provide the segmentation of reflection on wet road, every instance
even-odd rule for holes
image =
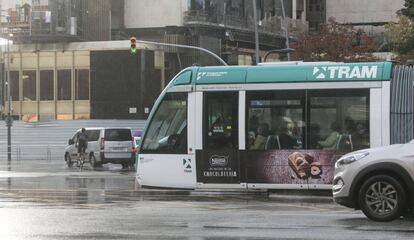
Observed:
[[[414,234],[413,219],[403,219],[389,223],[377,223],[367,220],[360,212],[340,207],[331,203],[278,202],[262,192],[248,193],[146,189],[137,188],[134,180],[135,174],[133,170],[122,170],[119,165],[106,164],[102,169],[92,170],[88,165],[81,171],[76,168],[68,168],[61,162],[23,162],[6,165],[0,163],[0,239],[158,239],[195,239],[199,240],[232,239],[348,239],[411,239]]]

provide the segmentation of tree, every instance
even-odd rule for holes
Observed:
[[[333,18],[329,18],[328,23],[321,25],[321,30],[315,33],[308,33],[300,37],[292,46],[295,49],[294,58],[298,60],[311,61],[329,61],[344,62],[367,61],[371,61],[375,59],[371,52],[376,51],[378,47],[374,40],[361,30],[357,30],[350,26],[340,24]]]
[[[414,59],[414,19],[410,19],[410,18],[404,15],[400,15],[398,23],[390,23],[386,25],[386,33],[390,39],[392,51],[398,54],[397,60],[401,62],[405,62],[408,60]]]
[[[414,0],[405,0],[404,8],[399,11],[399,13],[411,19],[412,20],[414,20]]]

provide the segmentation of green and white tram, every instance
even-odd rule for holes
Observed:
[[[137,161],[136,181],[142,186],[199,189],[203,188],[222,189],[228,188],[241,189],[331,189],[335,161],[345,153],[365,148],[390,145],[390,118],[392,63],[388,62],[362,63],[333,63],[327,62],[313,63],[289,62],[277,64],[266,64],[254,66],[190,67],[180,72],[170,83],[162,93],[156,102],[149,117]]]

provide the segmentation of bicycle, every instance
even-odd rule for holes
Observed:
[[[86,153],[80,153],[78,157],[77,163],[77,167],[80,167],[78,168],[83,169],[83,166],[85,161]]]

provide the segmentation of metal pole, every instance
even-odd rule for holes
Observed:
[[[228,66],[228,64],[216,54],[213,52],[204,48],[193,46],[177,44],[162,43],[158,42],[145,41],[141,40],[137,40],[136,42],[138,43],[149,44],[160,46],[171,47],[175,47],[191,49],[198,50],[206,53],[212,56],[218,60],[221,63],[226,66]]]
[[[289,40],[288,25],[286,19],[286,17],[284,5],[284,0],[280,0],[282,9],[282,13],[285,26],[285,34],[286,44],[286,48],[290,48],[289,45]],[[289,62],[290,60],[290,54],[288,51],[287,56]]]
[[[259,42],[258,25],[257,7],[257,1],[255,0],[253,0],[253,4],[254,20],[255,39],[255,60],[256,66],[259,62]]]
[[[145,99],[146,87],[145,89],[146,65],[146,50],[142,49],[140,52],[140,63],[141,67],[140,76],[140,98],[141,106],[143,107],[142,112],[142,117],[146,119],[147,118],[145,108],[146,108],[146,103],[144,103]]]
[[[6,77],[7,83],[8,103],[8,112],[6,121],[7,129],[7,142],[8,160],[10,163],[11,159],[11,127],[12,123],[11,118],[11,99],[12,101],[10,90],[10,54],[9,39],[7,39],[7,55],[8,53],[7,60],[7,79]]]

